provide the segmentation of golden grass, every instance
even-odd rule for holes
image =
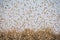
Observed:
[[[25,30],[21,32],[17,32],[16,30],[12,30],[7,32],[4,32],[0,31],[0,40],[60,40],[60,34],[56,35],[55,36],[49,28],[48,28],[46,29],[45,30],[45,31],[40,30],[36,31],[29,29],[25,29]]]

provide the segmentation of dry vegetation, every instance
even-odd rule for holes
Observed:
[[[56,35],[55,36],[49,28],[47,29],[43,30],[45,31],[40,30],[36,31],[28,29],[23,30],[25,31],[19,32],[18,32],[15,30],[10,31],[6,32],[1,32],[0,30],[0,40],[60,40],[60,34]]]

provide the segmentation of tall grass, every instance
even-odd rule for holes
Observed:
[[[48,28],[44,30],[39,30],[35,31],[30,29],[26,29],[24,30],[25,31],[19,32],[15,30],[13,30],[5,32],[0,31],[0,40],[60,40],[60,34],[56,35],[54,35],[52,31],[50,31],[52,30]]]

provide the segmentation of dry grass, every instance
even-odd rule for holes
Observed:
[[[60,34],[56,35],[55,34],[56,40],[60,40]]]
[[[1,32],[0,30],[0,40],[60,40],[60,34],[56,35],[55,36],[49,28],[48,28],[46,29],[44,30],[46,31],[39,30],[35,32],[34,30],[26,29],[24,31],[20,32],[18,32],[15,30],[10,31],[6,32]]]

